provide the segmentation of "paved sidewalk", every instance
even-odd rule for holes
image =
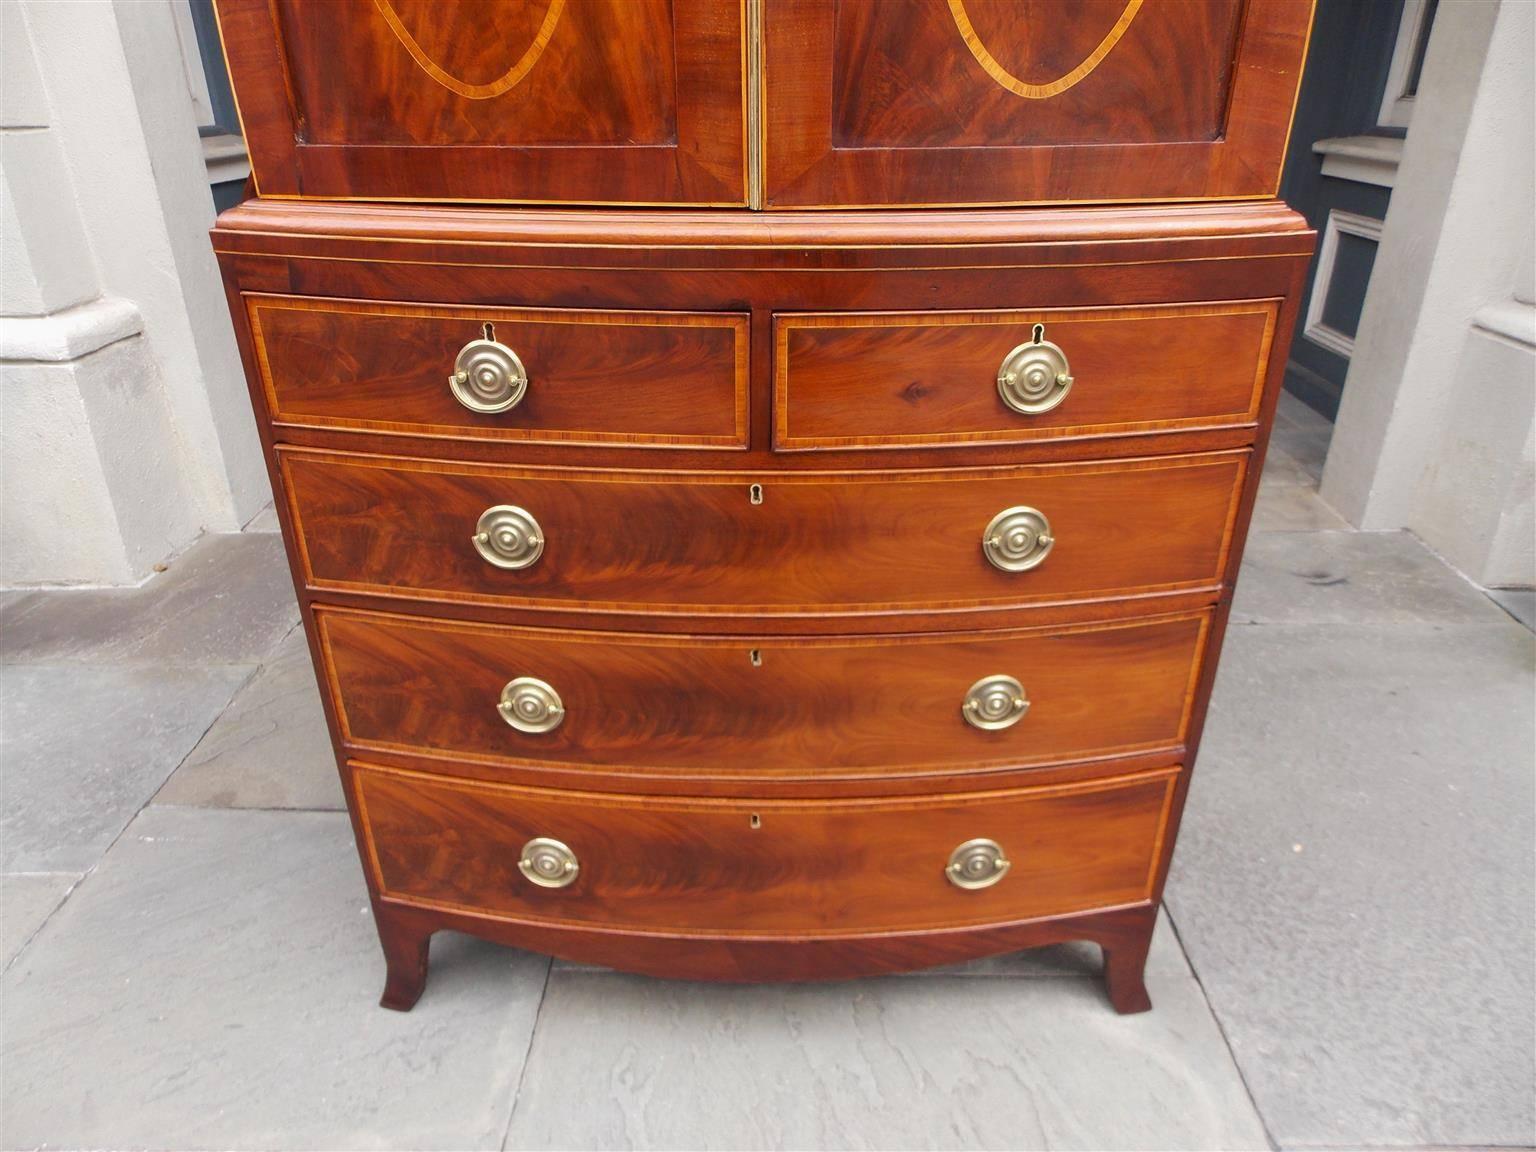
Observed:
[[[1505,1146],[1536,1144],[1536,1074],[1533,642],[1527,597],[1504,597],[1506,612],[1404,534],[1353,534],[1315,495],[1329,426],[1288,399],[1282,409],[1170,890],[1148,971],[1154,1012],[1117,1018],[1102,998],[1096,948],[1070,945],[922,975],[813,986],[720,987],[637,979],[439,934],[426,995],[409,1015],[376,1008],[384,972],[272,517],[239,535],[206,538],[142,589],[0,594],[0,1144],[7,1148],[1184,1148]]]

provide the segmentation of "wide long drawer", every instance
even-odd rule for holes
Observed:
[[[966,312],[780,314],[775,317],[775,447],[784,450],[1020,443],[1043,439],[1096,437],[1256,424],[1279,303],[1278,299],[1199,304]]]
[[[1043,764],[1179,747],[1182,742],[1209,624],[1209,612],[1109,623],[977,633],[835,638],[716,638],[549,630],[453,622],[318,606],[314,614],[343,739],[349,746],[503,764],[727,777],[940,774],[994,767]]]
[[[306,579],[312,587],[534,607],[646,612],[765,614],[915,610],[1079,601],[1164,591],[1215,590],[1221,581],[1248,456],[1246,451],[1086,464],[882,473],[687,473],[541,470],[283,449],[279,453]]]
[[[384,898],[512,918],[628,929],[749,936],[755,933],[839,934],[1001,923],[1140,902],[1149,899],[1177,770],[1071,785],[893,800],[775,801],[651,798],[527,789],[353,765],[368,862]]]
[[[697,448],[746,448],[747,434],[749,318],[745,314],[582,310],[429,305],[247,294],[244,298],[260,377],[272,419],[276,424],[456,438]]]

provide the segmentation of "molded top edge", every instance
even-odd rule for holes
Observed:
[[[1306,220],[1279,200],[1115,207],[1044,207],[992,209],[862,210],[822,212],[725,210],[620,210],[478,207],[252,199],[221,213],[212,234],[279,234],[364,239],[414,239],[485,244],[646,247],[754,248],[968,246],[1102,242],[1289,234],[1306,238],[1312,231]]]

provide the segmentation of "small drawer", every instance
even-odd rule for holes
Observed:
[[[1177,748],[1186,738],[1189,707],[1209,631],[1209,612],[1113,622],[977,633],[817,638],[683,636],[550,630],[435,620],[317,606],[315,611],[325,668],[343,739],[351,747],[495,764],[650,775],[737,778],[957,774],[980,769],[1052,764]]]
[[[1111,436],[1256,424],[1279,300],[1094,309],[965,312],[778,314],[775,324],[775,446],[782,450],[960,445]]]
[[[353,764],[366,853],[381,895],[388,899],[520,920],[595,925],[605,929],[738,936],[767,932],[836,935],[993,924],[1138,903],[1148,900],[1178,770],[1061,786],[913,798],[809,801],[656,798],[550,791],[459,780]]]
[[[746,448],[747,434],[749,318],[745,314],[629,312],[424,305],[246,294],[244,300],[269,411],[275,424],[455,438],[694,448]]]
[[[282,449],[279,454],[306,579],[311,587],[541,608],[617,612],[745,615],[940,609],[1080,601],[1164,591],[1212,590],[1220,584],[1248,453],[1243,451],[1141,460],[923,472],[807,473],[683,473],[544,470]]]

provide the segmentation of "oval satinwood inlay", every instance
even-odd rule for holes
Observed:
[[[452,75],[432,60],[403,23],[390,0],[374,0],[375,6],[392,32],[406,49],[418,66],[438,83],[459,95],[472,100],[488,99],[501,95],[515,87],[530,72],[544,52],[564,11],[565,0],[552,0],[530,45],[510,69],[497,79],[485,84],[469,84]]]
[[[1047,99],[1072,87],[1088,76],[1116,46],[1142,7],[1143,0],[1128,0],[1115,24],[1089,55],[1070,71],[1055,80],[1042,84],[1034,84],[1021,80],[1000,63],[981,40],[970,20],[963,0],[948,0],[950,11],[965,43],[979,64],[998,84],[1020,96],[1030,99]]]

